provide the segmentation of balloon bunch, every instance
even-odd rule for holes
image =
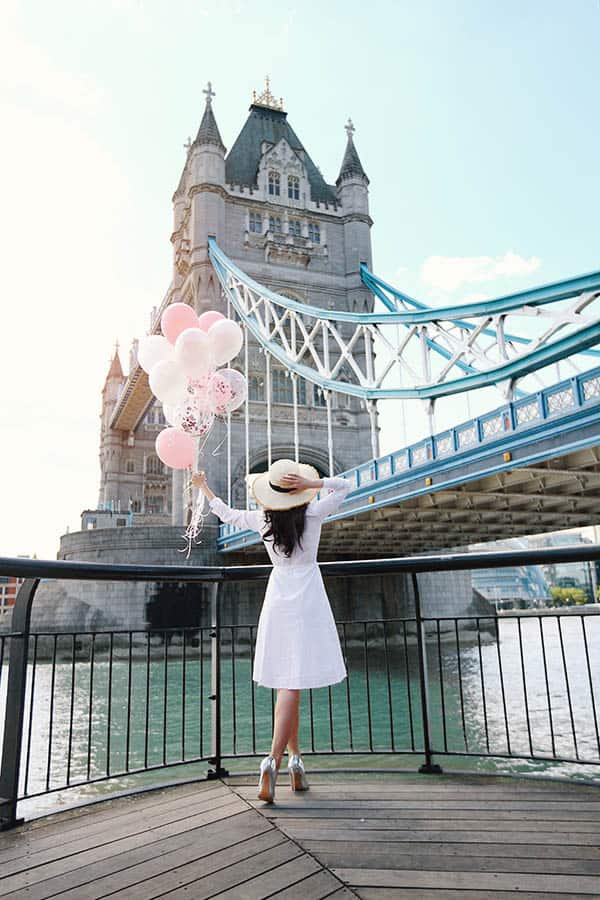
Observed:
[[[217,416],[226,416],[244,403],[247,395],[247,382],[245,376],[234,369],[222,368],[238,354],[243,345],[243,333],[238,323],[211,309],[198,316],[191,307],[183,303],[172,303],[161,316],[161,335],[149,335],[141,340],[138,352],[138,361],[143,370],[148,373],[151,392],[162,402],[164,414],[169,426],[159,433],[156,439],[156,452],[161,461],[171,469],[184,469],[196,465],[200,439],[207,439]],[[201,525],[202,511],[199,506],[194,512],[191,525],[186,534],[188,541],[188,555],[191,548],[191,540],[197,538]]]

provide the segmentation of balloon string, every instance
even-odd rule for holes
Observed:
[[[200,537],[204,523],[204,520],[208,517],[208,513],[204,513],[205,498],[203,494],[199,494],[195,504],[190,522],[182,536],[186,542],[185,547],[177,551],[186,554],[186,559],[189,559],[193,546],[201,543]]]

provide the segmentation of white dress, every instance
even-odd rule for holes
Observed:
[[[273,566],[258,624],[253,673],[253,680],[260,685],[271,688],[305,689],[322,687],[339,682],[347,676],[336,626],[317,562],[317,554],[323,520],[337,509],[349,491],[351,484],[343,478],[324,478],[324,489],[332,492],[319,500],[313,500],[307,505],[305,530],[302,539],[302,548],[296,547],[289,558],[276,552],[270,540],[263,541]],[[209,504],[212,511],[224,522],[263,534],[267,529],[264,512],[232,509],[219,498],[214,498]]]

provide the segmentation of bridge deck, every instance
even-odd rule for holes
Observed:
[[[600,896],[600,791],[589,786],[474,776],[398,776],[315,775],[309,793],[292,795],[284,778],[274,807],[255,801],[255,777],[236,776],[221,782],[187,784],[123,797],[42,818],[0,835],[0,896],[14,898],[140,898],[269,898],[434,898],[529,898],[576,898]]]

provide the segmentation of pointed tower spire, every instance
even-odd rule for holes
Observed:
[[[353,135],[355,128],[350,117],[345,127],[347,135],[347,143],[339,175],[335,184],[339,187],[343,180],[357,176],[365,180],[368,185],[369,180],[364,170],[353,141]]]
[[[206,104],[204,112],[197,135],[192,147],[195,147],[204,144],[215,144],[224,154],[226,149],[221,138],[214,114],[212,110],[212,99],[216,94],[213,92],[210,80],[203,92],[206,96]]]
[[[106,382],[112,379],[118,379],[122,380],[124,377],[119,355],[119,344],[117,340],[115,347],[114,354],[111,361],[109,370],[106,378]]]

